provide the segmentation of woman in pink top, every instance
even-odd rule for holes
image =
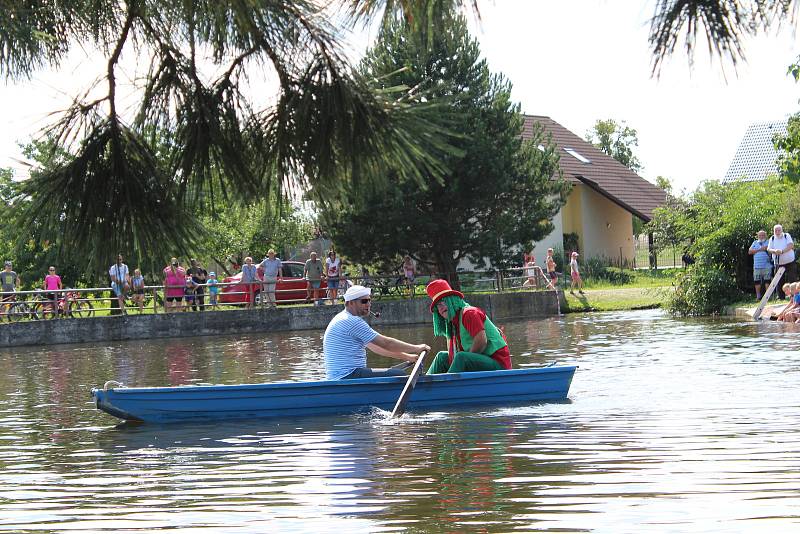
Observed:
[[[56,308],[60,290],[63,289],[62,281],[59,275],[56,274],[56,270],[54,266],[50,266],[47,274],[44,279],[43,289],[45,290],[45,301],[42,303],[46,313],[48,310],[52,313],[52,317],[56,317]]]
[[[168,266],[164,269],[165,305],[165,312],[178,311],[181,305],[184,295],[184,290],[186,274],[184,269],[180,266],[178,260],[173,257]]]

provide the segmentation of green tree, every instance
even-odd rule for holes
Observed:
[[[461,135],[453,142],[462,153],[446,157],[445,162],[450,171],[439,181],[431,179],[427,188],[413,182],[391,179],[384,186],[352,190],[344,203],[324,209],[322,216],[340,250],[358,263],[372,263],[406,253],[440,273],[454,273],[461,258],[468,258],[480,265],[486,257],[496,266],[503,266],[514,260],[519,248],[543,237],[552,230],[551,219],[564,203],[568,185],[561,179],[554,147],[538,126],[530,133],[530,141],[522,141],[522,120],[518,106],[510,102],[510,83],[500,75],[493,75],[480,55],[478,44],[469,36],[464,19],[458,18],[433,37],[430,46],[421,46],[402,24],[392,24],[384,29],[375,48],[369,51],[362,65],[363,75],[381,80],[387,85],[406,85],[452,102],[445,120],[451,130]]]
[[[778,160],[779,174],[794,184],[800,182],[800,113],[797,113],[788,118],[787,131],[786,135],[776,134],[774,141],[774,145],[779,154]]]
[[[279,210],[265,199],[251,204],[222,206],[216,213],[208,213],[199,217],[203,225],[203,231],[198,243],[196,255],[213,260],[227,271],[227,260],[231,259],[239,265],[243,264],[245,255],[253,255],[255,261],[259,261],[269,248],[273,248],[282,256],[285,251],[299,243],[307,243],[312,237],[312,222],[292,209],[288,202]]]
[[[586,135],[587,140],[605,153],[635,172],[639,172],[643,166],[633,152],[633,147],[638,147],[638,139],[636,130],[626,125],[624,121],[618,123],[612,119],[597,120],[593,128]]]
[[[386,174],[376,170],[390,166],[405,179],[421,181],[444,172],[437,155],[448,149],[444,130],[428,119],[436,104],[405,87],[376,87],[352,69],[340,43],[344,28],[333,26],[341,11],[312,0],[267,1],[77,0],[58,2],[28,0],[4,3],[0,16],[0,70],[7,78],[24,79],[45,66],[57,68],[74,48],[89,50],[100,69],[99,80],[90,90],[82,91],[46,132],[72,157],[34,174],[24,188],[31,201],[22,215],[26,224],[39,226],[48,241],[57,239],[88,258],[104,257],[129,246],[142,254],[160,242],[184,251],[193,239],[191,212],[197,205],[218,194],[251,201],[273,186],[316,184],[336,192],[340,183],[368,174],[377,180]],[[408,1],[342,0],[347,26],[376,19],[411,21],[422,27],[435,24],[439,13],[462,6],[462,0]],[[122,89],[123,58],[146,72],[134,78],[134,97]],[[252,89],[261,82],[277,87],[274,93]]]
[[[790,220],[784,219],[792,199],[797,196],[797,187],[775,178],[758,182],[741,182],[724,185],[714,181],[707,181],[683,202],[657,210],[652,224],[656,227],[660,225],[692,242],[690,250],[697,262],[679,278],[677,290],[672,296],[668,307],[681,314],[701,314],[716,313],[736,295],[739,290],[749,291],[752,284],[752,258],[746,253],[758,230],[771,228],[776,220],[786,220],[785,229],[792,233],[797,216]]]

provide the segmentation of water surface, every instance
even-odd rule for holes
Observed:
[[[516,366],[526,367],[558,362],[579,365],[567,402],[504,408],[470,408],[412,414],[392,423],[382,414],[164,426],[154,425],[121,426],[92,406],[89,389],[111,379],[139,386],[322,379],[321,331],[16,349],[0,353],[0,531],[59,532],[142,532],[162,529],[181,532],[533,532],[787,532],[800,530],[800,331],[772,323],[758,324],[726,320],[675,320],[654,311],[578,315],[505,324]],[[429,327],[383,331],[407,340],[432,342]]]

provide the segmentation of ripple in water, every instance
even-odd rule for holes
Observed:
[[[505,324],[517,367],[546,365],[554,361],[579,365],[568,401],[507,407],[459,408],[389,418],[385,410],[353,416],[179,425],[121,425],[94,409],[87,390],[113,378],[130,385],[155,386],[192,383],[240,383],[279,380],[314,380],[323,377],[320,332],[237,336],[0,351],[0,466],[0,531],[109,532],[178,531],[235,532],[517,531],[684,532],[786,532],[798,530],[800,452],[799,331],[771,323],[667,318],[657,311],[624,313],[591,314]],[[428,328],[386,330],[386,334],[433,344]]]

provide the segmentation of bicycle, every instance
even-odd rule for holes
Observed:
[[[379,300],[383,297],[387,296],[403,298],[411,298],[415,292],[416,281],[412,282],[411,285],[408,284],[404,274],[392,275],[378,276],[374,279],[370,280],[370,284],[366,286],[372,288],[372,299]]]
[[[79,292],[66,290],[58,299],[55,303],[55,311],[53,308],[54,301],[45,298],[42,291],[36,297],[38,301],[34,303],[31,312],[31,316],[35,319],[44,319],[60,317],[80,318],[94,316],[94,310],[93,305],[86,299],[80,298]]]
[[[11,296],[12,300],[7,301],[0,303],[3,309],[7,319],[10,322],[17,322],[23,319],[31,319],[35,318],[31,308],[27,302],[23,301],[17,301],[15,296]]]

